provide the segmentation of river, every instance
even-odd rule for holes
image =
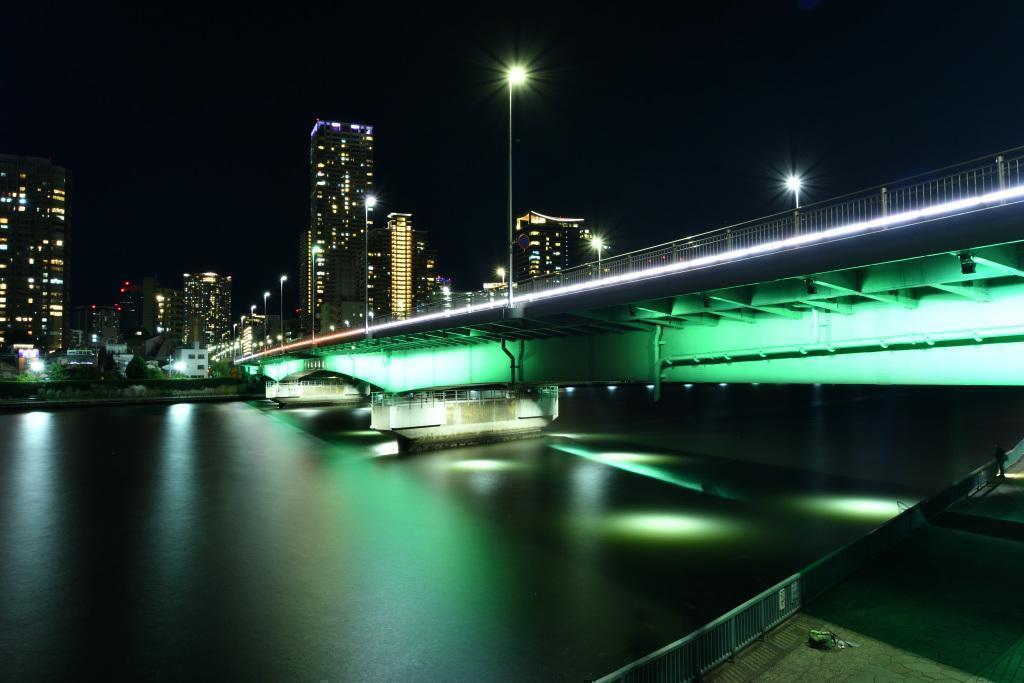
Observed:
[[[1024,392],[1014,389],[713,385],[671,385],[656,405],[647,387],[578,387],[562,392],[560,418],[543,438],[396,457],[394,441],[369,430],[368,408],[274,408],[259,402],[121,406],[0,413],[0,671],[7,678],[81,678],[88,674],[157,678],[240,677],[263,680],[581,681],[603,675],[704,623],[836,547],[851,541],[990,458],[996,441],[1008,448],[1024,435]]]

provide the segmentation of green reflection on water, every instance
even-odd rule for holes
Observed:
[[[712,495],[723,498],[738,499],[735,495],[725,492],[712,482],[704,482],[683,476],[677,472],[654,466],[655,464],[668,465],[677,465],[681,463],[681,458],[660,454],[653,454],[634,452],[604,452],[592,450],[575,444],[558,443],[550,446],[557,450],[584,458],[639,475],[652,478],[700,493]]]
[[[742,531],[742,527],[734,522],[705,514],[696,515],[678,512],[669,512],[649,511],[612,514],[603,519],[601,523],[603,530],[609,535],[620,539],[640,541],[694,542],[725,541],[734,539]]]
[[[523,463],[506,460],[486,459],[471,459],[448,463],[448,467],[455,470],[472,471],[507,471],[523,468]]]
[[[803,511],[819,515],[824,515],[857,521],[873,520],[884,521],[897,516],[901,511],[899,504],[895,499],[887,499],[833,494],[831,495],[805,495],[796,498],[790,503]]]

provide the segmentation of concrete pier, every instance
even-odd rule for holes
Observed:
[[[539,435],[540,431],[558,417],[558,387],[539,387],[518,389],[494,388],[423,392],[404,395],[373,394],[371,428],[394,434],[399,440],[400,449],[405,452],[524,438]]]
[[[266,398],[274,401],[283,406],[297,405],[353,404],[363,401],[367,394],[352,380],[338,373],[319,369],[311,369],[298,372],[283,378],[278,382],[267,382],[265,392]]]

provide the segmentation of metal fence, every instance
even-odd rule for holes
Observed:
[[[598,280],[636,274],[654,269],[728,255],[732,252],[763,246],[793,238],[888,218],[961,200],[975,198],[1024,184],[1024,150],[1018,148],[992,158],[977,159],[938,171],[929,178],[916,177],[813,204],[792,210],[605,259],[599,263],[593,262],[552,275],[537,277],[517,283],[514,294],[518,298],[529,298],[559,288],[584,285]]]
[[[598,280],[638,274],[661,267],[681,265],[698,260],[725,256],[737,250],[760,247],[794,237],[809,235],[934,207],[951,202],[978,197],[997,191],[1024,185],[1024,148],[1016,148],[996,156],[976,159],[930,173],[876,187],[769,216],[686,237],[681,239],[588,263],[553,274],[527,279],[514,284],[515,299],[529,299],[564,287],[585,286]],[[456,301],[441,301],[420,305],[405,319],[440,313],[457,313],[462,309],[505,306],[507,291],[492,289],[487,291],[460,293]],[[374,320],[374,326],[394,322],[397,318],[381,315]]]
[[[371,396],[371,405],[407,405],[411,404],[426,405],[440,403],[498,401],[512,400],[524,397],[536,398],[551,395],[557,396],[558,390],[557,386],[545,387],[523,389],[473,389],[441,390],[405,393],[374,392]]]
[[[687,683],[725,661],[778,624],[801,609],[803,605],[860,569],[907,537],[930,517],[989,484],[996,475],[996,466],[991,462],[980,466],[948,488],[928,499],[910,507],[869,534],[829,554],[697,630],[651,654],[598,679],[598,683]],[[1021,457],[1024,446],[1024,440],[1008,453],[1010,465]]]
[[[688,264],[710,259],[726,261],[731,253],[742,249],[764,248],[787,239],[826,233],[831,230],[906,215],[952,202],[981,197],[988,193],[1024,186],[1024,147],[1018,147],[995,156],[976,159],[921,175],[768,216],[588,263],[553,274],[531,278],[515,283],[514,298],[520,301],[546,296],[568,287],[586,287],[602,280],[640,275],[658,268],[686,268]],[[491,289],[485,291],[453,293],[448,299],[419,304],[408,316],[379,315],[372,320],[371,328],[428,316],[456,315],[467,311],[505,307],[507,290]],[[881,230],[887,227],[883,224],[870,229]],[[263,353],[275,353],[274,348]]]

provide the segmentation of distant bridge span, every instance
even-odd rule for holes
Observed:
[[[425,310],[406,320],[378,320],[367,335],[361,328],[303,340],[235,360],[276,379],[306,368],[323,367],[392,391],[508,383],[557,384],[636,382],[660,386],[662,382],[739,382],[1024,385],[1024,148],[911,179],[612,258],[517,284],[514,307],[507,307],[502,296],[482,293],[465,310]]]

